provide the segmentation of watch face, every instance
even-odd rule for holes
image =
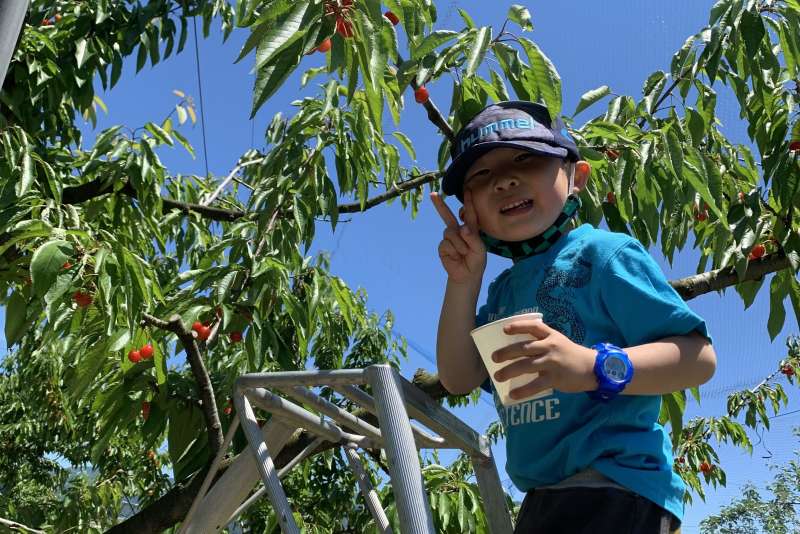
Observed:
[[[620,382],[624,380],[627,372],[627,367],[625,363],[621,358],[611,355],[604,362],[603,368],[605,373],[609,378]]]

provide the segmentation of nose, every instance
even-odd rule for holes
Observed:
[[[506,175],[497,177],[495,181],[494,186],[494,190],[498,192],[503,191],[515,187],[519,185],[519,180],[514,176]]]

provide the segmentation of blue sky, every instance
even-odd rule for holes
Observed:
[[[535,30],[528,34],[554,62],[562,78],[565,113],[570,114],[583,93],[606,83],[614,93],[640,97],[643,81],[656,69],[668,70],[672,54],[707,22],[712,0],[676,0],[660,3],[637,0],[595,1],[586,0],[571,2],[522,1],[532,12]],[[444,228],[434,209],[427,201],[414,221],[397,203],[350,216],[333,234],[328,225],[320,224],[312,253],[325,250],[332,254],[332,271],[354,288],[366,288],[371,309],[379,313],[391,308],[396,318],[395,331],[410,340],[409,360],[402,369],[407,378],[420,366],[434,372],[436,329],[446,278],[435,251]],[[304,91],[299,89],[299,72],[325,63],[319,53],[304,58],[301,68],[260,111],[254,121],[248,121],[252,87],[252,57],[233,65],[246,34],[241,31],[224,44],[217,33],[199,42],[210,173],[226,176],[245,149],[262,146],[263,131],[276,112],[293,113],[289,103],[300,96],[320,91],[313,81]],[[785,328],[773,343],[765,330],[770,301],[765,288],[747,311],[735,291],[704,296],[690,302],[690,307],[706,319],[718,354],[717,374],[705,387],[701,405],[691,401],[686,416],[725,414],[726,393],[757,384],[785,354],[784,338],[797,332],[797,322],[789,305]],[[162,121],[177,101],[171,90],[179,89],[197,98],[198,92],[193,42],[190,36],[185,52],[152,69],[148,64],[137,76],[130,61],[116,90],[102,95],[110,114],[100,114],[98,129],[121,123],[135,128],[147,121]],[[728,487],[709,491],[708,500],[687,507],[683,534],[695,533],[700,520],[740,494],[740,485],[749,479],[759,483],[771,478],[767,464],[782,464],[792,457],[795,441],[790,429],[800,421],[800,413],[774,418],[771,429],[750,456],[730,447],[719,447],[728,478]],[[436,168],[437,133],[408,90],[400,129],[414,141],[420,169],[432,170]],[[500,27],[511,2],[496,0],[492,2],[439,1],[439,27],[458,30],[462,25],[455,8],[465,8],[478,24]],[[172,174],[204,174],[200,124],[182,129],[198,152],[194,161],[179,148],[159,153]],[[747,141],[735,99],[725,86],[718,86],[718,115],[727,134],[742,144]],[[695,274],[698,252],[686,248],[670,267],[655,249],[650,250],[670,279]],[[480,432],[497,416],[486,395],[476,406],[456,412]],[[433,99],[444,111],[449,107],[451,83],[444,79],[428,85]],[[483,302],[488,281],[508,266],[506,259],[490,258],[482,296]],[[604,109],[601,104],[578,116],[579,123]],[[504,481],[504,454],[502,445],[495,450]],[[797,407],[797,394],[787,385],[790,396],[789,413]]]

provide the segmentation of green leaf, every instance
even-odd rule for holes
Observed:
[[[293,71],[299,63],[302,53],[303,42],[299,40],[279,55],[278,55],[275,62],[259,70],[257,74],[254,91],[254,102],[251,112],[250,119],[254,118],[258,110],[269,97],[274,93]]]
[[[662,395],[662,399],[668,413],[671,427],[673,449],[677,448],[681,440],[682,422],[682,418],[686,400],[684,391],[677,391],[669,394]]]
[[[443,30],[437,30],[426,36],[412,51],[412,59],[417,60],[426,56],[440,46],[454,39],[460,35],[458,32]]]
[[[166,355],[162,352],[160,344],[154,342],[153,346],[154,350],[153,363],[156,376],[156,382],[158,386],[163,386],[167,381],[167,369],[166,367],[167,359]]]
[[[116,352],[123,349],[129,342],[131,337],[130,330],[124,327],[116,329],[109,340],[109,344],[108,349],[109,352]]]
[[[742,14],[740,26],[741,33],[744,39],[747,53],[749,57],[756,57],[759,52],[760,44],[766,33],[766,30],[760,16],[750,10],[746,10]]]
[[[8,348],[14,345],[22,336],[25,332],[29,324],[27,320],[27,303],[24,297],[18,291],[14,291],[8,301],[6,306],[5,315],[6,320],[5,325],[5,335]]]
[[[473,19],[470,16],[465,10],[461,8],[457,8],[459,15],[466,25],[468,29],[474,29],[476,26]]]
[[[61,240],[54,240],[44,244],[34,252],[30,265],[30,270],[34,293],[38,296],[43,296],[50,288],[59,273],[62,269],[64,264],[74,253],[72,245],[65,241]]]
[[[786,276],[784,271],[776,274],[772,279],[770,286],[770,310],[767,327],[771,340],[774,340],[783,327],[786,315],[784,305],[784,301],[787,295],[791,291],[787,291]]]
[[[525,38],[518,39],[525,50],[531,66],[531,70],[525,73],[525,82],[529,89],[533,92],[536,99],[542,101],[547,107],[552,117],[560,116],[562,103],[561,84],[561,79],[554,65],[551,61],[536,44]]]
[[[222,276],[217,285],[215,293],[215,302],[218,304],[222,304],[227,300],[238,271],[234,270]]]
[[[383,24],[376,28],[368,28],[369,21],[365,20],[365,30],[368,31],[367,40],[369,44],[369,79],[372,86],[376,93],[380,91],[381,83],[383,79],[383,73],[386,68],[389,57],[396,55],[396,50],[393,46],[394,37],[393,36],[394,32],[393,27],[389,24]],[[381,98],[381,106],[383,106],[383,98]]]
[[[666,143],[669,154],[671,166],[675,176],[681,181],[683,178],[683,163],[684,157],[681,145],[680,140],[674,130],[674,128],[670,128],[666,133]]]
[[[187,113],[185,108],[179,104],[176,104],[176,111],[178,115],[179,123],[179,124],[183,125],[187,120],[188,118]]]
[[[76,50],[75,55],[77,63],[77,67],[80,68],[82,67],[86,59],[86,53],[88,41],[84,38],[80,38],[76,44]]]
[[[172,134],[179,142],[190,155],[194,160],[196,157],[195,152],[192,146],[186,138],[176,130],[172,130]]]
[[[308,0],[295,1],[292,11],[283,19],[278,22],[269,22],[264,24],[256,30],[246,44],[237,61],[241,60],[252,48],[255,43],[257,43],[255,70],[259,70],[270,62],[280,53],[284,51],[304,35],[307,29],[302,29],[303,21],[310,4]]]
[[[174,401],[169,410],[168,443],[169,455],[173,465],[174,475],[176,482],[181,480],[191,473],[186,473],[185,467],[189,464],[193,446],[198,439],[205,439],[203,416],[199,409],[193,406],[185,407]]]
[[[18,197],[26,194],[32,185],[34,178],[33,165],[31,155],[31,149],[26,134],[22,133],[21,138],[21,155],[22,159],[21,164],[21,179],[16,183],[15,191]]]
[[[174,147],[174,142],[169,134],[162,128],[158,125],[149,121],[145,126],[145,129],[151,133],[160,143],[169,145]]]
[[[598,101],[611,92],[609,86],[604,85],[589,91],[581,95],[580,101],[573,115],[573,117],[582,111]]]
[[[474,75],[484,58],[492,37],[492,30],[489,26],[480,28],[473,43],[473,46],[468,58],[466,69],[465,76],[470,76]]]
[[[517,24],[525,30],[529,31],[533,31],[533,26],[530,12],[525,6],[514,4],[509,9],[507,16],[508,19]]]
[[[409,138],[403,133],[398,131],[393,132],[393,136],[398,139],[403,146],[409,154],[412,160],[416,160],[416,153],[414,149],[413,144]]]

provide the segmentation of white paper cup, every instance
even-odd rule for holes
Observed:
[[[552,388],[522,399],[511,399],[509,395],[510,391],[527,384],[537,377],[539,373],[529,373],[501,382],[495,381],[494,374],[498,371],[518,360],[518,359],[497,363],[492,360],[492,352],[518,342],[536,339],[528,334],[522,334],[508,335],[504,333],[503,329],[506,324],[526,319],[542,320],[543,316],[541,313],[527,313],[508,317],[495,321],[474,329],[470,333],[486,367],[493,384],[503,405],[507,406],[537,398],[548,396],[553,393]]]

